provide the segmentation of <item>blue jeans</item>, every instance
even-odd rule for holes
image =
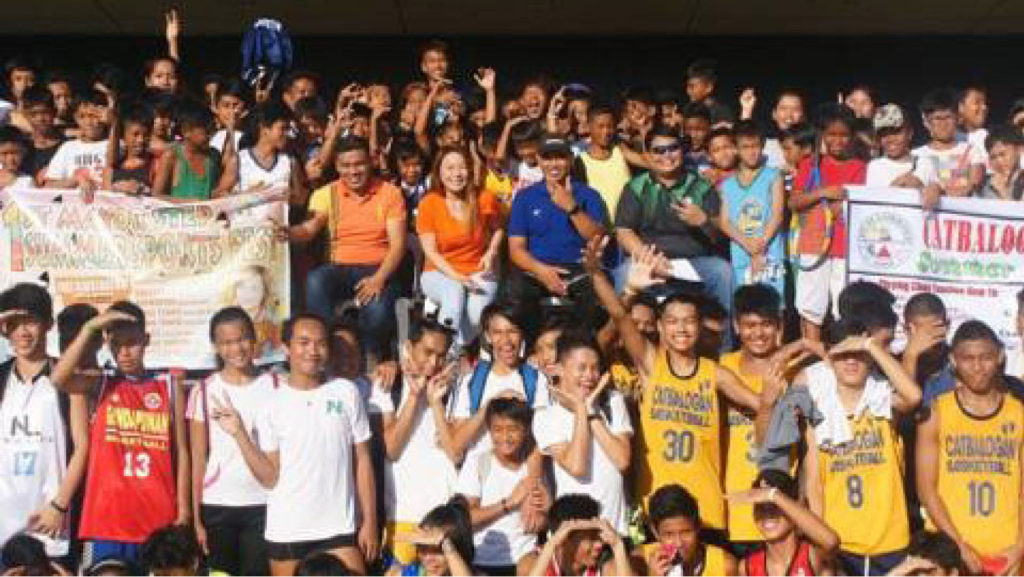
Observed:
[[[313,270],[307,278],[306,295],[307,310],[324,318],[329,323],[336,317],[335,308],[345,301],[355,298],[357,282],[374,274],[378,270],[378,265],[347,265],[325,264]],[[395,304],[400,292],[399,283],[393,274],[385,284],[379,296],[359,309],[358,320],[360,341],[364,350],[379,359],[387,357],[396,325]]]
[[[456,331],[456,345],[461,346],[468,344],[479,333],[482,310],[494,300],[498,289],[498,283],[494,281],[477,281],[479,290],[471,292],[463,285],[437,270],[431,270],[421,274],[421,286],[426,297],[438,304],[440,308],[439,321]]]
[[[687,286],[695,287],[699,286],[702,294],[716,299],[726,312],[725,322],[723,323],[720,350],[724,352],[732,349],[731,315],[732,303],[734,288],[733,269],[729,262],[718,256],[701,256],[688,259],[701,280],[699,284],[669,279],[669,282],[651,287],[649,291],[655,298],[659,299],[675,292]]]

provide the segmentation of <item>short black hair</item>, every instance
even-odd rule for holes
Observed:
[[[709,143],[713,140],[717,138],[723,137],[727,138],[735,143],[735,134],[732,128],[723,126],[722,126],[711,129],[708,134],[705,141]]]
[[[3,545],[0,555],[0,566],[9,569],[20,567],[24,569],[24,575],[48,575],[53,574],[44,544],[36,537],[23,533],[19,533],[9,538]]]
[[[907,555],[921,558],[930,561],[939,567],[944,573],[948,574],[956,570],[958,575],[966,575],[970,573],[964,564],[959,548],[954,540],[946,534],[941,532],[920,531],[914,534],[906,551]]]
[[[4,70],[6,78],[9,82],[12,73],[17,70],[28,70],[34,73],[36,72],[37,67],[26,58],[23,56],[17,55],[7,60],[4,66]]]
[[[763,142],[765,138],[765,133],[758,123],[752,120],[741,120],[734,125],[733,130],[734,137],[737,139],[742,138],[756,138]]]
[[[485,423],[489,426],[494,419],[500,417],[509,419],[522,424],[529,434],[532,422],[533,412],[531,408],[522,400],[515,398],[508,398],[503,397],[492,399],[487,405],[485,416]]]
[[[698,317],[698,322],[703,320],[704,306],[705,299],[702,295],[687,291],[678,291],[667,296],[660,302],[656,311],[658,318],[660,318],[671,304],[677,304],[690,305],[696,310]]]
[[[869,330],[863,323],[858,320],[850,318],[843,318],[833,323],[825,332],[825,344],[830,347],[837,345],[849,337],[865,335]]]
[[[15,285],[0,293],[0,311],[19,310],[25,311],[34,317],[45,322],[53,322],[53,301],[48,291],[38,284],[23,282]]]
[[[211,318],[209,326],[209,333],[210,341],[214,343],[217,327],[223,324],[234,323],[238,323],[242,325],[249,337],[255,338],[256,334],[255,326],[251,317],[244,309],[238,306],[230,306],[222,308],[215,313]]]
[[[891,308],[897,300],[892,292],[877,283],[863,280],[858,280],[846,286],[840,293],[837,300],[837,306],[840,318],[859,314],[860,307],[870,303],[880,303]]]
[[[788,140],[792,140],[795,145],[804,148],[813,147],[816,141],[816,135],[813,127],[808,122],[801,122],[791,126],[787,129],[783,130],[780,136],[780,142]]]
[[[436,320],[429,318],[424,318],[413,321],[410,325],[408,340],[413,343],[419,343],[426,334],[439,334],[445,337],[447,343],[450,345],[455,333],[453,328],[447,326]]]
[[[500,300],[491,303],[484,308],[481,315],[481,325],[482,330],[486,331],[492,319],[499,316],[504,318],[522,330],[525,326],[525,314],[520,304],[516,301],[504,300]]]
[[[705,58],[694,60],[688,67],[686,73],[687,78],[698,78],[713,83],[717,82],[718,76],[718,64],[716,60]]]
[[[994,145],[998,143],[1013,146],[1019,146],[1024,143],[1024,137],[1016,127],[1009,125],[997,125],[991,129],[985,139],[985,150],[990,152]]]
[[[12,125],[0,126],[0,144],[14,144],[20,147],[24,153],[28,152],[30,145],[28,138],[21,130]]]
[[[563,522],[573,520],[585,520],[598,518],[601,511],[601,504],[590,496],[583,494],[567,494],[556,498],[548,512],[548,522],[550,535],[556,533]]]
[[[895,329],[899,321],[898,316],[891,306],[881,302],[873,301],[861,304],[852,314],[870,332],[881,329]]]
[[[799,484],[796,479],[784,471],[773,469],[765,469],[760,471],[753,485],[754,488],[763,487],[768,487],[776,489],[791,499],[795,500],[799,500]]]
[[[44,85],[36,84],[29,87],[22,93],[21,99],[23,108],[28,108],[34,106],[45,106],[51,110],[55,109],[53,95]]]
[[[303,79],[311,81],[318,89],[322,86],[322,83],[320,75],[310,70],[297,70],[291,72],[285,76],[282,85],[285,91],[289,90],[295,82]]]
[[[677,129],[674,128],[665,124],[656,124],[647,134],[644,139],[644,147],[646,151],[650,149],[654,139],[659,137],[664,138],[670,138],[682,143],[684,139]]]
[[[465,498],[460,495],[456,495],[448,503],[435,507],[424,516],[419,525],[424,528],[436,528],[441,529],[464,560],[472,560],[475,555],[474,534],[468,504]]]
[[[630,101],[640,102],[646,104],[654,104],[655,102],[650,89],[645,86],[629,86],[621,93],[621,99],[623,103]]]
[[[517,125],[511,129],[509,137],[513,144],[535,143],[540,141],[544,131],[541,125],[538,121],[528,121]]]
[[[584,329],[565,330],[561,333],[556,342],[557,358],[561,362],[568,354],[577,349],[588,349],[597,354],[599,361],[599,365],[602,358],[600,347],[594,336]]]
[[[588,109],[587,116],[588,121],[594,121],[598,116],[605,115],[610,115],[614,119],[618,118],[615,108],[605,103],[598,103],[593,105]]]
[[[852,110],[844,104],[832,103],[825,103],[817,107],[815,117],[818,131],[823,132],[831,125],[835,123],[843,123],[852,133],[855,128],[855,116]]]
[[[370,151],[369,143],[367,139],[359,136],[348,136],[341,138],[338,142],[335,156],[340,157],[342,154],[354,151],[362,151],[369,155]]]
[[[345,576],[353,574],[339,557],[327,551],[318,550],[309,554],[301,560],[295,570],[295,576]]]
[[[445,58],[450,60],[450,50],[447,43],[438,39],[432,39],[423,43],[417,50],[417,62],[421,63],[424,57],[427,52],[439,52],[445,56]]]
[[[247,101],[247,90],[246,85],[239,79],[233,78],[229,80],[220,82],[216,91],[214,101],[215,105],[222,97],[229,96],[233,96],[243,101]]]
[[[152,74],[157,64],[161,62],[169,62],[174,69],[175,73],[180,73],[180,66],[178,61],[168,56],[160,56],[147,60],[144,64],[144,76],[148,76]]]
[[[958,109],[959,98],[957,92],[953,89],[948,87],[934,89],[925,94],[920,103],[919,108],[921,114],[926,116],[938,111],[942,111],[947,110],[956,113]]]
[[[492,121],[484,125],[480,131],[481,143],[483,147],[490,149],[496,149],[498,143],[503,132],[503,128],[500,122],[496,121]]]
[[[705,104],[701,102],[690,102],[682,108],[681,112],[684,119],[693,118],[701,118],[711,123],[713,115],[709,107]]]
[[[923,292],[915,294],[909,298],[904,307],[903,314],[904,320],[909,321],[913,318],[924,316],[938,316],[944,319],[947,319],[947,310],[941,298],[933,293],[927,292]]]
[[[328,323],[324,318],[319,315],[314,313],[305,312],[294,315],[283,323],[282,328],[282,341],[286,344],[290,343],[294,332],[295,325],[301,321],[311,321],[320,324],[325,334],[330,335]]]
[[[193,570],[197,568],[201,559],[202,553],[193,530],[188,525],[170,525],[154,531],[142,545],[142,563],[151,574],[159,570],[182,568]]]
[[[107,310],[115,311],[127,314],[132,316],[136,319],[134,323],[128,323],[138,325],[140,329],[144,331],[146,327],[146,317],[142,308],[134,302],[126,300],[121,300],[115,302],[109,306]],[[125,325],[116,322],[112,328]]]
[[[123,127],[131,124],[141,125],[151,130],[153,123],[153,114],[150,108],[138,102],[132,102],[119,111],[119,119]]]
[[[258,106],[254,112],[255,126],[258,128],[269,128],[278,122],[289,122],[292,118],[292,112],[283,104],[278,101],[270,101]]]
[[[62,352],[69,346],[77,336],[83,326],[90,320],[99,315],[99,311],[93,305],[85,303],[77,303],[64,307],[57,316],[57,324],[59,347]]]
[[[104,107],[108,105],[108,99],[106,93],[90,88],[76,93],[72,105],[72,111],[75,112],[83,106],[90,105]]]
[[[974,319],[962,322],[953,335],[951,346],[954,348],[965,342],[972,341],[988,341],[994,344],[998,348],[1001,350],[1005,347],[992,328],[982,321]]]
[[[96,66],[93,71],[91,78],[90,87],[98,84],[114,92],[120,92],[123,85],[125,76],[123,70],[114,64],[107,62],[103,62]],[[151,70],[146,70],[146,76],[150,74]]]
[[[671,518],[682,517],[699,524],[700,520],[699,504],[694,496],[680,484],[673,483],[664,485],[657,489],[649,500],[648,511],[652,527],[656,530],[662,521]]]
[[[329,116],[327,107],[323,100],[317,96],[311,96],[300,99],[294,103],[293,114],[296,119],[301,119],[305,117],[310,117],[321,123],[327,123]]]
[[[174,115],[174,119],[179,132],[192,128],[202,128],[209,129],[213,123],[213,116],[208,107],[192,100],[184,100],[180,102]]]
[[[780,322],[782,317],[782,306],[781,297],[776,289],[770,285],[762,283],[757,283],[743,286],[735,291],[733,301],[733,307],[734,315],[737,320],[744,315],[755,315],[773,320],[775,322]]]

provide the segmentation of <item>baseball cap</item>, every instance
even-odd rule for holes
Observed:
[[[547,134],[542,139],[539,151],[540,156],[551,156],[555,155],[568,156],[573,156],[569,142],[564,138],[555,135]]]
[[[876,132],[886,130],[901,129],[905,124],[905,116],[903,111],[899,105],[893,103],[889,103],[879,108],[876,112],[873,119],[873,127]]]

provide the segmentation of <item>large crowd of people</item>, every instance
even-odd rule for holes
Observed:
[[[968,319],[953,330],[942,297],[922,291],[897,308],[893,294],[875,283],[847,281],[848,232],[843,207],[850,185],[916,189],[926,212],[949,197],[1021,201],[1024,101],[1013,106],[1004,124],[990,122],[984,86],[928,89],[915,108],[880,102],[870,86],[854,86],[836,101],[811,107],[795,89],[768,96],[748,87],[734,100],[716,90],[716,63],[699,59],[686,68],[685,90],[632,86],[613,96],[539,75],[518,86],[503,86],[500,71],[481,67],[469,79],[453,78],[449,44],[431,40],[409,59],[423,77],[403,86],[351,83],[329,96],[317,71],[262,71],[248,82],[214,74],[186,87],[178,47],[182,20],[174,11],[166,19],[168,53],[147,61],[140,83],[112,65],[100,65],[86,83],[15,57],[4,69],[8,100],[0,100],[0,189],[71,188],[91,203],[97,191],[189,203],[275,187],[286,190],[290,221],[273,223],[280,243],[290,243],[292,314],[278,336],[240,307],[222,308],[208,322],[219,369],[200,376],[146,363],[150,335],[163,330],[137,303],[56,308],[45,285],[20,282],[0,293],[0,326],[12,357],[0,366],[0,568],[5,574],[460,575],[933,575],[1018,573],[1024,558],[1024,392],[1022,359],[984,322]],[[280,347],[286,363],[260,367],[261,342]],[[51,330],[59,334],[60,353],[46,349]]]

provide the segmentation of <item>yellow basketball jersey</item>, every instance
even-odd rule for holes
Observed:
[[[717,389],[717,364],[712,360],[700,358],[692,375],[683,376],[675,375],[668,363],[667,353],[660,348],[640,405],[640,469],[637,473],[637,496],[641,498],[646,509],[647,501],[656,489],[668,483],[680,483],[699,501],[702,522],[706,527],[725,529],[725,509],[721,478],[722,462],[721,414]]]
[[[902,449],[891,420],[864,415],[849,421],[854,440],[838,448],[827,451],[819,449],[820,476],[823,489],[824,521],[840,535],[842,550],[861,555],[878,555],[905,548],[909,542],[909,524],[905,499]]]
[[[726,570],[726,554],[725,550],[715,545],[705,544],[705,556],[702,570],[695,575],[706,576],[720,576],[727,575]],[[661,547],[659,541],[642,545],[641,550],[644,559],[648,559],[653,551]],[[674,569],[680,569],[677,565]]]
[[[741,492],[750,489],[758,474],[758,469],[756,461],[755,430],[752,419],[727,402],[728,445],[725,468],[725,493]],[[728,532],[731,541],[760,541],[762,537],[754,522],[752,504],[730,503],[726,504],[728,509]],[[740,370],[741,353],[737,351],[723,355],[720,359],[720,364],[737,375],[747,387],[755,393],[760,393],[763,387],[763,380],[761,376],[743,375]]]
[[[971,416],[961,407],[956,394],[951,391],[940,396],[932,406],[939,416],[939,456],[938,493],[947,510],[953,524],[962,537],[982,555],[993,555],[1015,544],[1018,537],[1021,477],[1020,452],[1024,436],[1024,405],[1009,394],[1004,394],[1001,407],[992,417],[980,418]]]

